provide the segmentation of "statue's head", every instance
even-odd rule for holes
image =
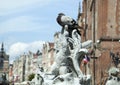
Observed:
[[[119,72],[120,72],[118,68],[114,67],[111,67],[108,72],[109,74],[109,76],[117,76]]]
[[[57,15],[61,16],[66,15],[64,13],[60,13]]]

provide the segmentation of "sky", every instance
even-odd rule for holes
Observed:
[[[57,32],[61,30],[61,26],[56,22],[56,18],[58,14],[59,13],[63,13],[69,16],[70,16],[76,20],[77,18],[79,3],[82,0],[0,0],[0,45],[3,41],[4,45],[4,48],[6,52],[6,53],[10,55],[10,62],[14,60],[16,57],[25,52],[26,52],[30,51],[35,52],[39,49],[39,50],[41,49],[44,42],[53,42],[54,40],[54,36],[55,32]]]

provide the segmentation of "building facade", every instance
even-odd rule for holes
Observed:
[[[84,34],[83,40],[87,40],[89,39],[93,40],[93,49],[95,53],[94,53],[92,58],[91,61],[90,65],[89,65],[91,70],[90,71],[93,76],[93,85],[100,85],[104,83],[108,75],[107,73],[109,69],[111,66],[115,66],[117,67],[113,59],[111,59],[111,53],[120,57],[119,55],[120,51],[120,0],[83,0],[82,7],[83,11],[82,9],[83,15],[82,15]]]
[[[28,52],[28,54],[23,54],[22,56],[22,54],[17,58],[19,59],[16,59],[13,63],[13,68],[9,69],[13,71],[10,73],[12,73],[11,77],[13,82],[16,83],[20,83],[26,81],[28,81],[28,76],[32,74],[35,74],[38,68],[38,67],[42,62],[42,53],[37,51],[37,53]]]
[[[4,50],[4,44],[2,42],[1,46],[0,57],[0,78],[2,78],[2,75],[5,74],[6,76],[7,81],[8,80],[9,74],[9,54],[8,56]]]
[[[54,43],[49,42],[45,42],[47,43],[43,44],[42,55],[43,59],[42,60],[42,66],[44,69],[44,71],[49,72],[51,71],[51,65],[53,64],[54,58]]]

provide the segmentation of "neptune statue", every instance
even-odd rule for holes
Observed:
[[[80,68],[81,63],[84,58],[89,55],[88,48],[92,45],[92,41],[90,40],[83,42],[81,40],[81,35],[79,30],[78,29],[79,27],[75,20],[70,17],[65,15],[66,14],[60,13],[59,12],[57,19],[58,24],[61,26],[62,26],[61,32],[58,33],[58,37],[55,42],[54,45],[55,48],[54,59],[53,65],[51,67],[51,75],[48,75],[43,72],[41,72],[38,68],[38,72],[37,72],[35,77],[32,82],[33,82],[33,85],[91,85],[91,75],[88,74],[88,75],[83,74],[82,70]],[[32,83],[30,84],[32,85]]]

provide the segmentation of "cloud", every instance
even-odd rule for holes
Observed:
[[[42,33],[46,33],[44,32],[50,33],[50,32],[45,30],[45,29],[49,29],[51,25],[53,28],[54,26],[54,22],[52,25],[50,21],[48,21],[50,23],[45,23],[47,22],[47,19],[43,17],[33,16],[25,15],[27,16],[18,16],[10,18],[1,22],[0,25],[0,34],[11,33],[15,32],[13,33],[20,32],[18,33],[24,32],[28,33],[29,32],[34,32],[32,31],[37,32],[38,32],[38,31]],[[43,32],[40,31],[41,29],[42,31]],[[55,29],[50,29],[53,30]]]
[[[0,15],[8,15],[8,14],[20,11],[32,8],[39,6],[40,7],[44,6],[50,3],[51,2],[53,2],[53,0],[0,0]]]
[[[7,53],[8,54],[10,55],[10,62],[12,62],[15,58],[20,56],[20,55],[28,52],[29,51],[33,52],[37,52],[37,50],[41,50],[43,45],[45,42],[43,41],[33,41],[35,42],[28,43],[18,42],[11,45],[8,50]]]
[[[0,27],[1,29],[0,34],[6,33],[9,32],[20,32],[23,31],[21,32],[28,31],[35,30],[40,28],[40,25],[38,21],[37,23],[38,19],[39,18],[28,16],[20,16],[12,18],[0,23]]]
[[[50,23],[54,22],[56,17],[55,16],[55,11],[54,14],[51,14],[53,13],[52,10],[53,11],[60,10],[58,9],[50,9],[48,10],[50,11],[45,11],[49,9],[46,9],[49,8],[53,6],[55,8],[57,8],[57,5],[59,5],[63,3],[67,3],[69,1],[61,0],[60,1],[54,0],[0,0],[0,12],[1,18],[4,18],[0,20],[0,34],[8,33],[13,32],[25,32],[34,31],[32,30],[37,31],[38,29],[43,31],[46,32],[48,32],[44,30],[47,28],[51,28],[49,27],[52,26],[56,26]],[[30,9],[33,8],[34,8],[35,6],[35,9]],[[42,9],[39,7],[43,7]],[[47,13],[49,12],[51,11],[51,12],[51,13]],[[64,6],[63,8],[65,8]],[[53,27],[55,28],[57,27]],[[16,13],[17,12],[19,13]]]
[[[61,27],[57,24],[55,20],[57,15],[57,13],[62,12],[68,12],[68,14],[72,14],[76,12],[72,12],[74,11],[72,10],[76,8],[73,6],[73,1],[76,2],[75,0],[70,0],[72,1],[66,0],[0,0],[0,19],[1,17],[0,24],[0,34],[2,38],[1,42],[2,41],[7,40],[8,42],[6,43],[10,45],[8,46],[7,47],[7,51],[9,55],[10,53],[10,60],[11,60],[20,54],[25,52],[29,50],[28,49],[33,51],[34,50],[41,45],[41,44],[36,41],[37,42],[28,43],[18,42],[21,41],[25,41],[25,38],[27,42],[28,42],[32,40],[33,41],[41,39],[41,36],[43,40],[46,39],[50,40],[50,37],[53,37],[53,33],[59,30],[61,30]],[[26,37],[24,37],[26,33],[27,37],[28,35],[29,40],[28,41]],[[12,42],[17,42],[15,43],[11,45]],[[75,6],[77,5],[75,4],[74,4]],[[29,35],[30,33],[31,35],[31,36]],[[38,38],[38,39],[36,38],[37,36]],[[71,6],[72,4],[72,7],[69,6]],[[32,33],[34,34],[31,34]]]

